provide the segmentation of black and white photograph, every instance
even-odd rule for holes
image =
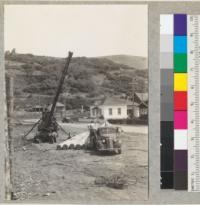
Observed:
[[[7,148],[9,152],[9,166],[10,184],[9,191],[11,200],[17,202],[73,202],[85,204],[94,203],[129,203],[148,199],[148,9],[147,5],[138,4],[132,5],[114,4],[100,5],[96,4],[56,5],[44,5],[4,5],[4,39],[6,92],[8,131]]]

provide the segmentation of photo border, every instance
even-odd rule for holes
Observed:
[[[181,204],[190,203],[200,203],[200,193],[190,193],[186,191],[164,190],[160,190],[160,83],[159,60],[159,31],[160,27],[159,18],[160,14],[182,13],[195,14],[200,14],[200,2],[195,1],[169,2],[129,1],[57,1],[49,1],[45,0],[39,1],[22,1],[4,1],[0,2],[0,74],[0,88],[1,96],[0,101],[2,106],[0,108],[1,115],[0,116],[0,138],[0,180],[1,184],[0,193],[0,201],[5,202],[5,165],[6,151],[7,129],[6,113],[5,82],[4,50],[4,17],[3,6],[11,4],[25,4],[29,5],[34,4],[85,4],[95,4],[93,5],[104,4],[144,4],[148,5],[148,48],[149,90],[149,128],[148,139],[149,145],[148,149],[149,167],[149,185],[148,183],[149,191],[149,200],[145,201],[134,201],[131,203],[136,204],[140,203],[144,204],[155,203],[183,203]],[[14,203],[17,201],[7,202],[8,203]],[[45,203],[53,203],[52,202],[45,201]],[[60,201],[57,203],[65,203]],[[25,203],[24,201],[19,203]]]
[[[148,17],[148,6],[146,2],[132,1],[108,1],[110,0],[102,1],[92,1],[94,0],[88,1],[67,1],[63,0],[59,1],[53,0],[29,0],[31,1],[25,0],[6,0],[2,1],[0,0],[0,17],[3,16],[2,23],[3,23],[5,18],[4,15],[4,6],[9,5],[142,5],[147,6],[147,19]],[[0,167],[5,167],[5,158],[8,158],[7,160],[9,160],[8,154],[8,149],[6,145],[7,143],[8,145],[8,132],[7,127],[9,127],[7,121],[6,97],[5,87],[5,80],[4,47],[4,26],[2,26],[2,30],[0,30],[1,35],[0,39],[2,43],[3,47],[0,46],[0,61],[3,62],[2,65],[2,69],[0,69],[0,82],[4,83],[2,86],[5,89],[1,90],[0,88],[0,94],[1,92],[3,97],[4,95],[4,102],[5,106],[3,111],[4,115],[3,119],[5,120],[4,126],[2,129],[6,127],[2,133],[1,130],[1,125],[0,128],[0,132],[3,136],[0,136],[0,144],[2,139],[3,142],[2,145],[6,151],[5,152],[2,156],[0,151]],[[6,183],[7,185],[5,178],[8,177],[7,181],[9,181],[9,176],[5,175],[5,170],[6,169],[2,170],[2,176],[0,171],[0,181],[4,181],[4,189],[5,190],[1,189],[0,196],[0,202],[7,203],[15,204],[16,202],[19,203],[35,203],[56,204],[54,203],[64,204],[68,203],[73,204],[79,202],[80,202],[80,200],[74,201],[58,200],[60,201],[49,200],[47,199],[43,201],[44,200],[37,200],[39,201],[33,200],[16,201],[12,200],[10,201],[6,200],[5,202]],[[145,200],[140,200],[130,201],[130,203],[138,204],[139,203],[146,203],[148,199],[149,195],[148,188],[147,192],[147,199]],[[88,202],[83,201],[83,203],[90,204],[97,204],[97,202],[96,201],[92,201]],[[116,202],[110,201],[108,201],[107,204],[116,204]],[[127,201],[120,201],[120,204],[127,204]],[[106,202],[104,201],[100,202],[99,203],[99,204],[103,204]],[[149,187],[149,179],[147,178],[148,187]],[[148,29],[147,31],[147,41],[148,39]],[[148,50],[148,44],[147,46],[147,52]],[[149,169],[149,165],[148,163],[148,167]],[[148,55],[147,58],[148,60]],[[1,75],[2,72],[2,77]],[[149,144],[149,139],[148,142]],[[2,164],[1,162],[2,159]],[[149,178],[149,173],[148,176]]]

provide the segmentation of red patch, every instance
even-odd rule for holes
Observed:
[[[175,92],[174,93],[174,110],[187,110],[187,91],[177,91]]]

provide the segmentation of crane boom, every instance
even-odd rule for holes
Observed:
[[[69,51],[67,60],[61,75],[61,78],[60,78],[56,93],[56,94],[53,101],[50,112],[49,113],[47,116],[46,120],[45,118],[44,128],[47,128],[52,117],[56,106],[56,104],[58,100],[63,84],[68,71],[70,62],[73,55],[73,54],[74,53]]]

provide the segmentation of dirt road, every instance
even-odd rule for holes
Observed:
[[[148,144],[148,139],[147,134],[141,133],[128,132],[123,132],[121,138],[123,145],[121,155],[102,156],[83,150],[56,150],[56,144],[33,144],[23,140],[21,136],[29,130],[30,125],[18,126],[14,128],[13,135],[14,153],[12,174],[13,184],[13,190],[17,200],[30,200],[32,201],[51,200],[82,203],[87,202],[101,202],[106,201],[107,203],[112,202],[129,202],[137,200],[143,200],[147,199],[148,193],[148,165],[147,167],[148,154],[147,150]],[[108,187],[104,185],[99,185],[95,184],[95,180],[102,176],[108,177],[115,174],[125,177],[127,181],[127,186],[123,189],[116,189]],[[87,126],[72,126],[65,124],[67,125],[63,125],[65,130],[76,134],[86,130]],[[59,142],[63,141],[67,138],[61,131],[60,133]],[[148,127],[143,127],[144,131]]]

